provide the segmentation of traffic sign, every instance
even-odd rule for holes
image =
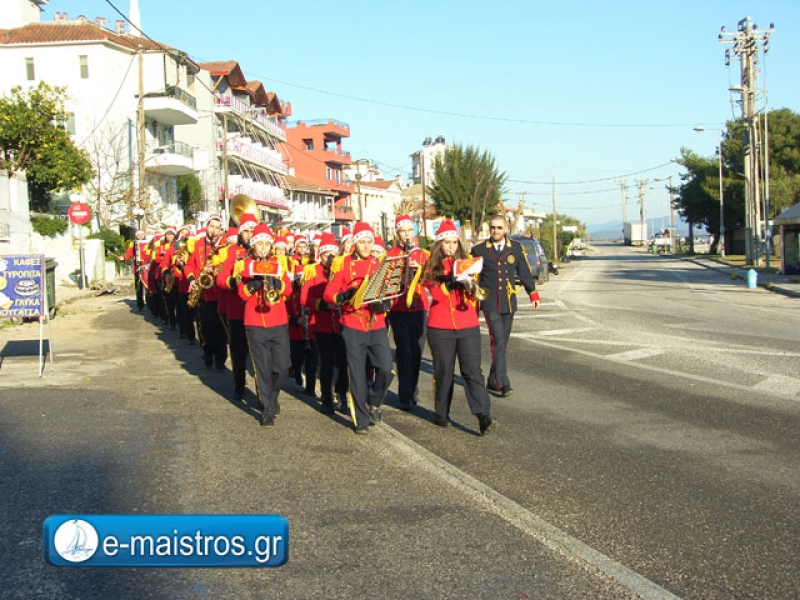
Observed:
[[[68,216],[71,222],[78,225],[85,225],[91,218],[91,209],[86,203],[78,202],[71,205],[68,210]]]

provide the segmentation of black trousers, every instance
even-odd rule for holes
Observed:
[[[346,350],[342,335],[333,333],[315,333],[314,338],[319,357],[320,365],[319,375],[321,391],[321,398],[323,403],[333,402],[333,392],[340,394],[346,394],[348,390]],[[336,382],[334,387],[334,376],[336,376]]]
[[[458,357],[460,372],[462,377],[467,400],[473,415],[490,414],[490,399],[484,384],[481,366],[481,350],[480,327],[474,327],[462,330],[451,330],[428,328],[427,335],[433,357],[434,379],[435,412],[438,417],[448,418],[454,390],[454,373],[456,357]]]
[[[144,301],[144,287],[138,274],[134,274],[135,283],[136,299],[137,309],[142,310],[145,304]]]
[[[165,312],[166,318],[171,326],[175,326],[177,324],[176,309],[176,297],[178,293],[176,286],[168,294],[165,289],[162,293],[162,295],[165,307]]]
[[[191,340],[195,340],[195,309],[188,306],[188,294],[178,293],[175,305],[178,324],[181,337]]]
[[[510,382],[507,371],[506,355],[514,318],[513,313],[505,314],[490,312],[484,312],[484,317],[489,330],[491,343],[491,366],[487,382],[488,388],[498,391],[506,387],[510,387]]]
[[[291,370],[299,372],[302,370],[305,375],[304,387],[307,392],[313,392],[316,386],[317,372],[319,361],[316,347],[312,341],[304,340],[290,340],[291,354]]]
[[[364,332],[343,326],[342,335],[345,344],[348,369],[351,401],[350,411],[356,428],[367,427],[370,422],[369,405],[381,407],[392,378],[392,357],[386,328]],[[367,383],[365,369],[368,357],[375,372],[375,379],[370,387]]]
[[[221,319],[217,312],[217,301],[205,301],[201,300],[198,308],[200,321],[201,333],[201,337],[206,363],[212,360],[219,366],[223,365],[227,358],[227,337],[225,328]]]
[[[247,339],[256,377],[256,393],[264,406],[263,415],[274,417],[276,413],[277,400],[281,389],[281,382],[288,373],[290,364],[290,352],[288,324],[274,327],[265,328],[253,326],[245,326]]]
[[[246,378],[246,360],[249,352],[248,347],[248,342],[243,319],[228,319],[229,341],[231,361],[231,367],[233,375],[235,392],[239,393],[244,391]]]
[[[415,312],[394,312],[387,314],[392,331],[395,347],[395,359],[398,382],[398,395],[400,404],[413,404],[419,378],[422,354],[424,346],[425,318],[425,310]]]

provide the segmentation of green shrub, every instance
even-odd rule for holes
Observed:
[[[68,227],[68,223],[66,219],[60,219],[43,216],[34,216],[30,219],[33,230],[45,237],[54,237],[67,231]]]
[[[117,255],[123,254],[122,250],[124,242],[123,237],[116,231],[108,229],[102,229],[88,236],[88,239],[99,239],[103,240],[105,247],[105,252],[107,257],[112,254]]]

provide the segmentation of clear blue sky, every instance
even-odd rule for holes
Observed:
[[[727,88],[739,84],[739,62],[724,66],[724,45],[717,42],[721,25],[735,31],[738,21],[748,15],[762,30],[776,23],[766,61],[762,63],[771,109],[785,107],[800,112],[800,79],[796,62],[800,54],[800,4],[797,0],[591,1],[457,1],[355,2],[235,0],[139,0],[142,28],[151,38],[186,52],[197,61],[237,59],[249,79],[259,79],[283,101],[292,102],[294,119],[334,118],[349,123],[352,137],[344,144],[354,157],[377,160],[388,177],[410,173],[410,157],[425,137],[443,135],[447,141],[476,145],[493,153],[509,179],[507,198],[516,202],[524,191],[528,207],[551,212],[551,177],[556,176],[558,210],[590,224],[621,218],[620,178],[628,180],[628,215],[638,219],[637,179],[648,179],[647,210],[649,218],[667,213],[666,183],[651,181],[681,173],[671,162],[683,146],[712,157],[717,143],[716,132],[695,133],[692,126],[724,127],[725,120],[740,115]],[[42,18],[51,21],[56,11],[76,16],[119,18],[106,0],[51,0]],[[127,16],[130,0],[111,0]]]

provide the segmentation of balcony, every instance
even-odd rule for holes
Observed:
[[[161,174],[172,176],[191,174],[195,171],[193,158],[194,148],[186,143],[176,141],[165,145],[149,144],[146,149],[145,162],[146,169],[152,171],[156,171]]]
[[[195,98],[177,86],[168,86],[163,93],[153,93],[145,95],[143,101],[145,116],[166,125],[184,125],[197,123],[198,117]]]
[[[275,118],[265,115],[256,107],[250,106],[230,94],[214,94],[214,108],[217,113],[231,112],[257,125],[267,133],[279,141],[286,142],[286,134],[282,127]]]
[[[300,128],[312,128],[310,127],[320,128],[324,134],[340,138],[343,137],[350,137],[350,128],[348,124],[332,119],[320,119],[322,120],[300,121],[295,121],[287,123],[287,127]]]
[[[250,196],[258,205],[285,210],[289,210],[289,204],[283,189],[279,187],[243,178],[234,181],[229,180],[229,198],[239,194],[244,194]],[[224,198],[224,190],[220,188],[220,195]]]
[[[334,148],[323,150],[323,158],[326,163],[334,165],[348,165],[352,163],[350,152],[341,150]]]
[[[326,181],[326,186],[335,191],[340,192],[340,195],[351,195],[355,194],[355,186],[350,180],[344,180],[337,184],[335,181]]]
[[[286,174],[287,170],[283,160],[283,156],[277,151],[240,139],[229,140],[225,146],[222,142],[218,142],[218,148],[221,152],[223,146],[227,149],[228,157],[241,160],[257,166],[265,168],[280,174]]]

